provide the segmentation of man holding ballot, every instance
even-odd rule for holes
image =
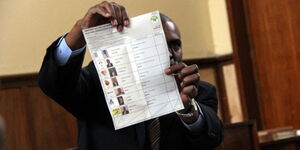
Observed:
[[[166,16],[161,13],[161,19],[169,50],[175,63],[168,68],[165,68],[165,74],[175,76],[178,86],[181,99],[185,109],[152,120],[136,124],[119,130],[115,130],[112,121],[105,99],[104,95],[94,63],[92,62],[87,66],[82,69],[82,64],[85,53],[85,48],[86,42],[83,35],[82,30],[87,28],[109,23],[117,28],[119,32],[123,31],[124,27],[130,26],[130,20],[124,7],[116,3],[105,1],[90,8],[83,18],[77,21],[69,33],[59,38],[49,46],[40,71],[39,78],[39,85],[44,92],[71,113],[78,119],[78,150],[117,150],[121,149],[132,150],[183,150],[188,149],[207,150],[215,148],[221,143],[223,134],[222,124],[217,115],[217,100],[215,88],[208,83],[201,81],[197,65],[188,66],[182,63],[182,55],[181,42],[179,30],[174,22]]]

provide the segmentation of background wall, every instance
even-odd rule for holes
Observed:
[[[39,70],[45,51],[48,45],[59,36],[69,31],[75,21],[82,17],[90,6],[99,3],[99,1],[93,0],[88,1],[72,0],[66,0],[62,1],[54,0],[50,1],[46,0],[27,0],[23,1],[11,0],[2,0],[0,3],[0,43],[1,47],[0,52],[0,75],[5,75],[26,73],[35,72]],[[224,0],[189,0],[185,1],[173,0],[166,0],[162,1],[156,0],[125,0],[115,0],[115,2],[121,3],[127,7],[130,16],[134,16],[155,10],[159,10],[172,18],[178,25],[182,33],[184,52],[184,58],[189,58],[204,57],[218,54],[231,53],[231,43],[229,35],[226,8]],[[87,58],[85,63],[91,61],[87,54]]]
[[[209,12],[210,18],[210,24],[212,33],[213,43],[213,50],[215,55],[219,55],[231,53],[232,51],[232,46],[231,39],[229,31],[229,26],[227,14],[226,4],[225,0],[209,0],[208,3]]]

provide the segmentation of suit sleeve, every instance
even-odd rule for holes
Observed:
[[[54,57],[54,53],[57,47],[57,44],[60,38],[52,43],[48,48],[41,67],[39,74],[39,85],[43,92],[48,96],[54,100],[79,119],[84,118],[87,112],[85,99],[87,99],[91,88],[89,83],[90,79],[88,68],[86,69],[81,69],[84,57],[84,52],[80,54],[69,59],[65,65],[61,66],[56,62]]]
[[[217,107],[218,103],[215,88],[211,85],[205,82],[200,82],[198,87],[199,91],[198,95],[195,99],[199,105],[202,111],[204,117],[205,125],[203,129],[201,131],[197,132],[190,132],[186,130],[186,134],[187,136],[186,138],[191,145],[192,145],[193,149],[197,149],[201,148],[208,149],[212,149],[218,146],[221,142],[223,138],[223,125],[221,121],[219,119],[217,115]]]

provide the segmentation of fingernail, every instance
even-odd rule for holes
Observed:
[[[124,23],[125,26],[128,26],[129,25],[129,21],[127,20],[125,20]]]
[[[118,25],[118,23],[116,19],[114,21],[114,25]]]
[[[123,27],[122,26],[118,26],[117,29],[120,33],[123,29]]]
[[[184,85],[183,81],[182,83],[181,81],[180,86],[183,87]]]
[[[170,74],[171,73],[171,69],[168,68],[164,70],[166,74]]]
[[[108,17],[111,15],[108,13],[104,14]]]

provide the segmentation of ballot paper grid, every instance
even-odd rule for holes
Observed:
[[[147,14],[136,19],[131,19],[131,23],[139,22],[151,24],[147,28],[152,32],[138,33],[141,29],[132,27],[127,29],[122,33],[116,32],[113,26],[107,25],[99,26],[84,30],[83,31],[94,62],[96,67],[105,96],[108,107],[114,123],[115,129],[119,129],[144,121],[164,115],[184,108],[183,107],[175,80],[173,76],[165,75],[164,69],[170,66],[170,62],[168,49],[160,20],[153,23],[153,21],[143,22],[143,17],[147,19],[147,17],[160,14],[157,12],[153,12]],[[107,36],[107,38],[102,38]]]

